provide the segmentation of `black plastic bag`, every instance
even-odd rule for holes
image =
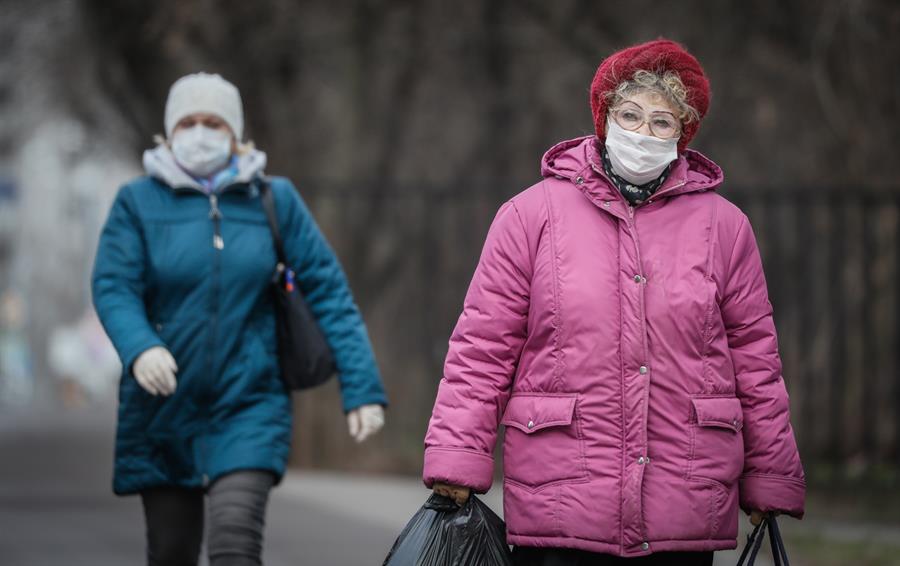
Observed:
[[[473,495],[461,508],[450,499],[434,493],[408,523],[399,536],[382,566],[512,566],[511,555],[506,540],[505,524],[490,508]]]

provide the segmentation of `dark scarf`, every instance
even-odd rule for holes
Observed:
[[[664,182],[669,174],[671,168],[671,164],[655,179],[643,185],[633,185],[613,172],[606,147],[602,145],[600,152],[604,171],[615,186],[632,206],[636,206],[651,197]]]

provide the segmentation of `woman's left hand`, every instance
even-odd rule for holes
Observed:
[[[752,510],[750,514],[750,521],[753,526],[758,526],[762,521],[765,516],[770,515],[778,516],[781,513],[778,511],[768,512],[764,512],[756,510]]]
[[[347,416],[349,431],[350,435],[359,443],[378,432],[384,425],[385,420],[383,407],[380,405],[364,405],[349,412]]]

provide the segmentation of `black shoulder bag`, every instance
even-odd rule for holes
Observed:
[[[318,386],[327,381],[336,371],[334,357],[326,340],[295,281],[295,274],[287,260],[278,224],[272,192],[268,182],[262,181],[260,188],[261,201],[268,221],[278,261],[277,267],[271,282],[271,292],[275,308],[277,344],[282,380],[288,390],[302,390]]]
[[[760,524],[755,527],[752,533],[748,535],[748,539],[740,558],[737,566],[744,566],[745,562],[749,554],[749,559],[746,563],[747,566],[753,566],[765,536],[767,526],[769,531],[769,536],[773,561],[775,566],[789,566],[789,562],[783,540],[776,520],[774,515],[769,514],[764,517]]]

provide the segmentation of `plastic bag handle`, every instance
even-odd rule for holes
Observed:
[[[769,529],[770,539],[775,566],[790,566],[786,551],[786,548],[776,520],[774,516],[769,517]]]
[[[747,537],[747,542],[740,556],[737,566],[744,566],[746,560],[746,566],[753,566],[765,536],[767,526],[769,530],[769,537],[775,566],[790,566],[785,547],[775,516],[767,515],[763,519],[754,529],[752,533]]]
[[[425,503],[424,508],[431,509],[438,511],[456,511],[467,506],[472,497],[467,500],[466,505],[461,506],[457,505],[453,499],[444,496],[436,493],[433,493]]]

